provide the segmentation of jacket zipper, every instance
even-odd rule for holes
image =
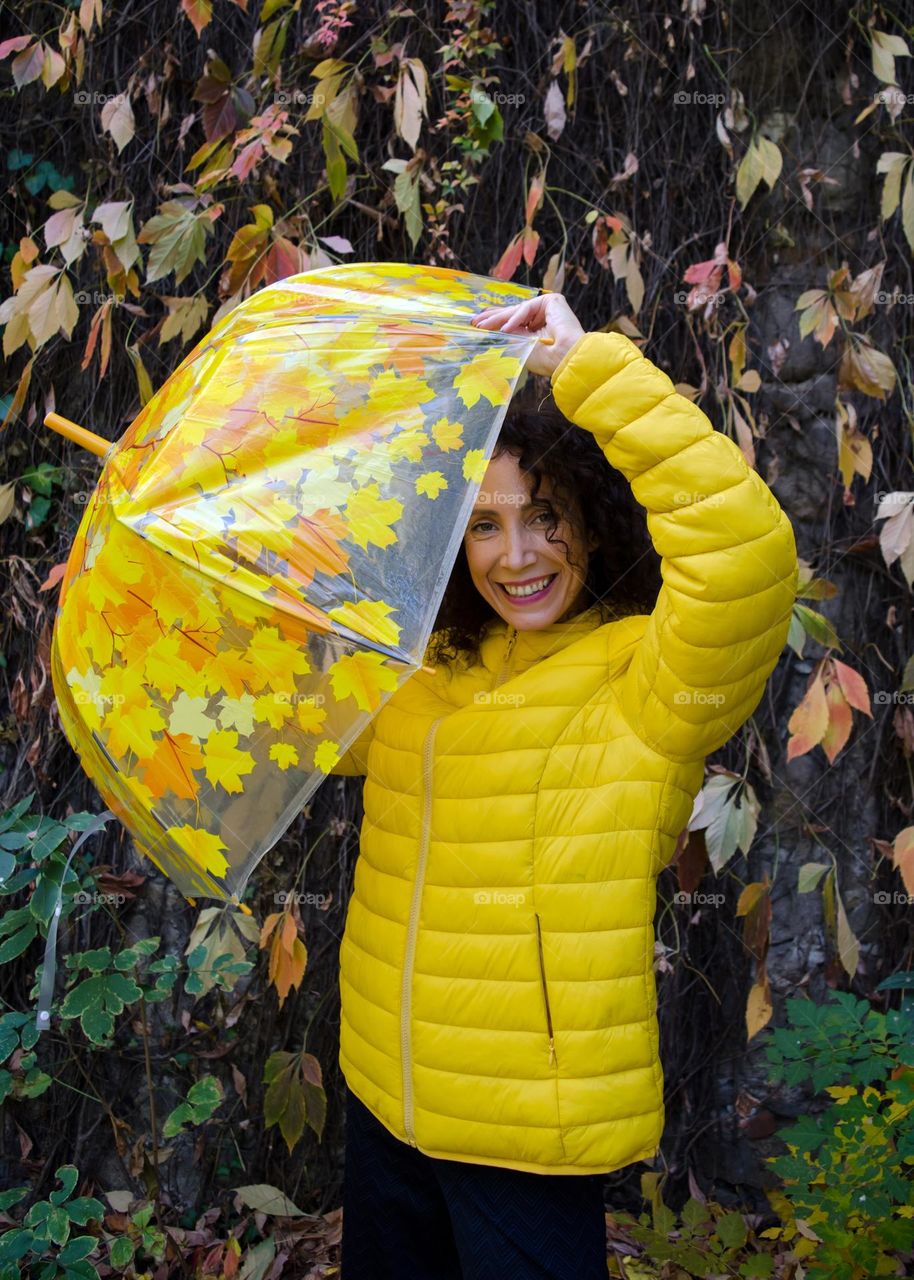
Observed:
[[[431,725],[426,736],[423,752],[423,807],[419,854],[407,928],[407,939],[401,993],[401,1059],[404,1117],[404,1128],[409,1144],[417,1146],[413,1127],[414,1113],[411,1050],[411,1000],[413,971],[420,909],[428,851],[431,807],[431,777],[432,747],[435,730],[443,717],[438,717]]]
[[[512,626],[508,626],[506,634],[506,641],[501,668],[492,688],[497,688],[508,679],[513,661],[514,649],[517,637],[517,630]]]
[[[539,914],[535,912],[538,951],[540,970],[545,1006],[549,1040],[549,1065],[556,1064],[556,1059],[554,1040],[554,1034],[546,977],[542,941],[541,924]]]

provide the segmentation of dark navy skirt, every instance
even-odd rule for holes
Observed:
[[[605,1175],[550,1175],[430,1157],[396,1138],[346,1086],[346,1129],[341,1280],[607,1280],[607,1262],[603,1187]]]

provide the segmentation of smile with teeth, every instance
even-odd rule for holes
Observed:
[[[497,584],[512,598],[518,599],[536,595],[543,595],[557,575],[553,573],[521,587],[515,587],[506,583]]]

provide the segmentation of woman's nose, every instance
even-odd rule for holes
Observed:
[[[504,543],[501,559],[503,564],[506,568],[522,567],[535,561],[537,554],[536,544],[538,536],[521,522],[516,526],[508,525],[505,530]]]

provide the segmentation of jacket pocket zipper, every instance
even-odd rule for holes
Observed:
[[[554,1034],[545,969],[540,918],[538,913],[535,913],[539,962],[540,971],[545,1007],[549,1041],[549,1065],[556,1064],[556,1057],[554,1041]]]

